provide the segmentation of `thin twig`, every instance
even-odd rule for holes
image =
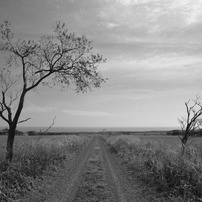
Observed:
[[[43,134],[44,136],[48,131],[55,123],[56,115],[53,120],[51,125],[47,128]]]
[[[31,117],[24,120],[18,122],[18,124],[21,123],[25,122],[31,119],[31,118]]]

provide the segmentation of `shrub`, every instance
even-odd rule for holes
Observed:
[[[36,136],[37,134],[37,132],[35,131],[29,131],[26,133],[30,136]]]

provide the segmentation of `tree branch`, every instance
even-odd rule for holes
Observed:
[[[53,119],[52,124],[47,128],[43,134],[46,134],[48,131],[55,123],[56,115]]]
[[[31,119],[31,118],[31,117],[24,120],[19,121],[18,124],[25,122]]]
[[[53,73],[54,72],[49,71],[49,73],[42,77],[35,83],[31,86],[26,89],[26,93],[27,92],[38,86],[42,81]]]
[[[9,120],[6,118],[4,117],[6,116],[4,116],[2,111],[0,111],[0,117],[9,124],[10,124]]]
[[[8,121],[11,122],[12,122],[12,115],[11,108],[8,106],[7,106],[5,98],[5,92],[2,91],[2,103],[6,110],[7,110],[8,116]],[[2,113],[2,115],[3,115],[3,114]]]
[[[181,140],[183,147],[182,154],[184,154],[185,150],[184,150],[187,145],[187,142],[192,136],[196,130],[200,128],[201,125],[200,122],[199,118],[202,114],[202,106],[201,101],[199,96],[196,96],[196,99],[193,99],[192,102],[194,103],[190,104],[190,100],[187,102],[185,102],[187,116],[188,117],[179,119],[179,122],[181,126],[181,134],[179,137]]]

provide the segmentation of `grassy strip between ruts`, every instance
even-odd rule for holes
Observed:
[[[106,140],[111,149],[123,158],[132,172],[141,180],[149,185],[151,185],[156,188],[156,191],[163,194],[169,201],[202,201],[202,148],[196,145],[193,145],[188,148],[185,156],[181,157],[179,148],[174,149],[170,147],[166,144],[159,141],[154,141],[137,138],[133,136],[114,136],[110,137]]]
[[[0,201],[5,202],[16,200],[18,199],[28,191],[35,188],[37,180],[43,180],[43,174],[48,170],[53,170],[57,171],[57,167],[65,160],[69,159],[86,145],[90,138],[82,136],[71,135],[69,136],[56,137],[48,138],[43,138],[36,140],[32,140],[31,142],[23,144],[16,146],[15,151],[15,156],[12,162],[6,170],[5,168],[2,155],[0,162]]]

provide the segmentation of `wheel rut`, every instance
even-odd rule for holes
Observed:
[[[80,178],[80,182],[74,197],[69,201],[76,202],[126,202],[128,201],[125,195],[115,169],[114,169],[103,142],[99,136],[94,143],[91,153],[87,159],[84,169]]]
[[[92,150],[96,141],[96,139],[95,137],[87,147],[85,151],[73,162],[73,165],[70,172],[68,173],[71,173],[71,177],[68,182],[67,191],[66,189],[66,194],[68,197],[66,201],[69,202],[73,201],[75,197],[75,195],[79,186],[80,182],[80,178],[87,163],[90,155],[91,155]]]
[[[105,167],[106,167],[108,171],[110,176],[111,176],[111,180],[112,180],[114,185],[116,188],[116,192],[118,196],[118,201],[116,202],[120,201],[118,202],[127,202],[127,198],[125,196],[124,190],[123,190],[120,179],[118,177],[116,170],[114,168],[110,158],[109,159],[109,155],[101,139],[99,139],[99,140],[101,147],[102,152],[104,161],[105,163]]]
[[[74,202],[90,202],[99,201],[108,202],[119,201],[118,196],[117,197],[115,186],[114,187],[111,178],[111,176],[108,171],[101,147],[99,139],[97,137],[97,139],[92,150],[92,152],[89,158],[84,171],[82,175],[81,182],[78,189],[77,193],[75,197]]]

